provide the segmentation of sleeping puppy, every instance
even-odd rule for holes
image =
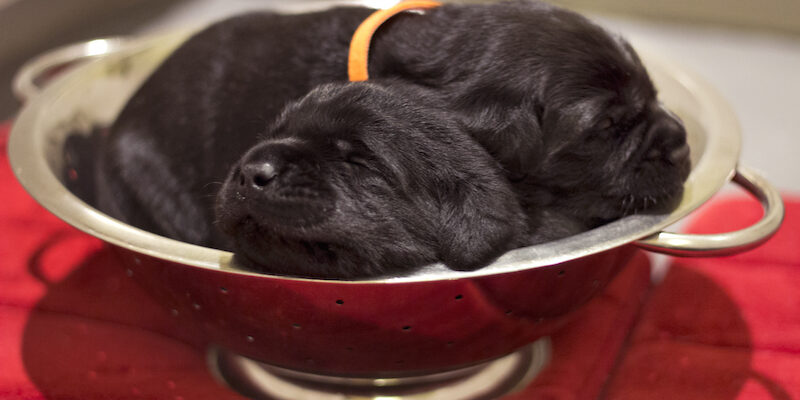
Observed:
[[[322,85],[286,109],[277,121],[233,167],[217,196],[216,211],[218,227],[232,238],[237,256],[249,266],[276,273],[315,277],[353,278],[405,272],[439,260],[452,269],[471,270],[486,264],[504,252],[527,243],[525,218],[514,194],[495,161],[454,122],[448,113],[420,100],[426,96],[418,89],[396,84],[355,83]]]
[[[628,43],[577,14],[542,3],[521,1],[483,5],[447,6],[428,11],[426,15],[397,17],[375,38],[370,76],[400,75],[436,91],[447,102],[464,129],[500,162],[517,191],[528,215],[533,244],[569,236],[636,212],[662,212],[675,205],[690,170],[689,149],[683,124],[659,103],[656,90],[635,51]],[[397,43],[421,43],[417,46],[401,46]]]
[[[172,157],[164,157],[152,142],[138,136],[122,136],[121,140],[111,142],[114,158],[103,157],[116,179],[103,179],[100,206],[105,212],[148,230],[185,241],[233,251],[242,265],[263,272],[313,278],[360,278],[407,273],[418,267],[441,261],[451,269],[472,270],[487,264],[504,252],[528,243],[526,218],[513,191],[495,160],[465,132],[425,89],[402,83],[387,81],[320,85],[297,102],[290,103],[277,119],[231,167],[214,200],[214,218],[205,218],[199,200],[186,191],[184,178],[218,171],[221,167],[196,159],[172,173]],[[225,136],[211,136],[202,143],[210,149],[223,149],[230,144]]]

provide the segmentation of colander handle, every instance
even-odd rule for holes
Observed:
[[[740,165],[737,169],[733,181],[755,196],[761,203],[764,210],[764,214],[760,221],[746,228],[737,231],[715,234],[682,234],[667,232],[660,232],[634,243],[647,250],[670,255],[683,256],[705,257],[729,255],[745,251],[754,248],[767,240],[775,233],[781,224],[784,216],[784,206],[778,191],[762,177],[750,169]]]
[[[79,63],[118,51],[127,41],[125,38],[113,37],[92,40],[68,45],[51,50],[37,56],[25,63],[17,72],[12,83],[12,90],[15,96],[19,101],[24,102],[36,96],[51,79],[62,72]]]

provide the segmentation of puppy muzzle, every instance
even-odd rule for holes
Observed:
[[[252,148],[234,167],[218,196],[217,203],[217,218],[222,227],[227,227],[227,231],[235,230],[238,223],[248,217],[260,226],[283,230],[307,227],[317,225],[327,219],[333,206],[335,196],[325,184],[325,177],[316,175],[320,171],[308,163],[307,157],[293,145],[282,143],[267,143]]]

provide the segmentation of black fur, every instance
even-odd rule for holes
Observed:
[[[455,127],[477,141],[498,163],[525,211],[529,229],[528,244],[568,236],[631,213],[664,209],[678,197],[689,169],[688,149],[682,124],[658,104],[655,90],[631,46],[576,14],[539,2],[517,1],[482,5],[446,5],[421,15],[408,13],[394,17],[377,31],[370,53],[370,77],[378,85],[387,84],[401,99],[418,92],[426,104],[448,110],[425,113],[415,94],[394,113],[420,113],[422,120],[440,118],[453,136]],[[207,246],[230,248],[230,238],[214,227],[214,198],[234,165],[254,146],[286,104],[299,99],[321,84],[346,81],[347,50],[353,30],[372,11],[362,8],[339,8],[323,12],[299,15],[251,14],[223,21],[201,32],[176,51],[130,101],[104,141],[104,153],[98,167],[97,196],[100,208],[113,216],[156,233]],[[387,271],[354,271],[280,270],[290,274],[321,274],[325,276],[352,276]],[[431,253],[444,260],[445,248],[438,253],[421,251],[418,260],[405,253],[393,265],[412,267],[413,262],[429,261]],[[467,254],[475,260],[448,260],[456,268],[474,268],[494,257]],[[332,115],[301,114],[290,110],[284,120],[331,120]],[[378,264],[370,251],[362,251],[350,263]],[[371,86],[354,85],[381,98],[391,97]],[[360,109],[368,104],[349,103],[339,95],[341,105]],[[424,135],[425,129],[399,124],[400,128]],[[348,92],[327,88],[298,103],[307,104],[327,90]],[[360,123],[340,117],[335,126]],[[380,137],[392,123],[378,127],[376,136]],[[308,255],[328,253],[306,248]]]
[[[265,268],[271,272],[309,276],[364,277],[405,271],[440,260],[451,268],[469,270],[482,266],[504,252],[527,243],[525,218],[514,193],[496,162],[482,148],[463,132],[447,111],[436,107],[420,89],[404,84],[379,82],[321,85],[295,104],[291,104],[256,146],[252,147],[232,169],[218,196],[216,209],[219,227],[232,237],[237,254],[254,268]]]

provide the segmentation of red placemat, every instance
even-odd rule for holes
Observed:
[[[800,399],[800,199],[785,197],[786,217],[780,230],[770,241],[756,249],[736,256],[712,258],[677,259],[662,283],[655,289],[635,330],[618,369],[608,388],[606,398],[615,400],[634,399]],[[703,207],[690,225],[689,232],[708,233],[731,231],[747,226],[758,220],[762,213],[757,201],[747,198],[728,198]]]

